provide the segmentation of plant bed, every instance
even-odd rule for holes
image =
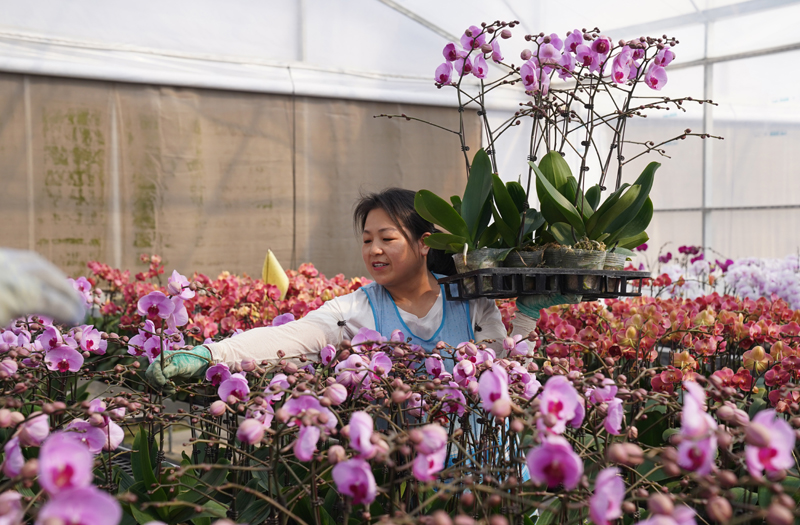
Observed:
[[[487,297],[497,299],[518,297],[524,295],[581,294],[584,301],[591,301],[603,298],[630,297],[641,296],[642,280],[650,277],[650,272],[615,270],[591,270],[572,268],[486,268],[438,279],[438,283],[453,285],[444,287],[447,300],[461,300],[479,297]],[[490,289],[485,286],[486,282],[492,283]]]

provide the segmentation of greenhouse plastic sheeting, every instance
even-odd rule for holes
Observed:
[[[372,118],[381,113],[411,113],[442,125],[457,126],[457,112],[440,108],[287,96],[145,86],[0,74],[0,167],[4,174],[4,191],[0,195],[4,226],[0,231],[0,245],[37,250],[71,274],[86,273],[85,261],[93,259],[130,269],[141,268],[139,253],[160,253],[169,267],[185,272],[199,270],[213,275],[222,270],[258,275],[268,247],[287,268],[311,260],[322,272],[362,276],[365,272],[352,222],[352,207],[359,193],[395,186],[412,189],[427,188],[446,195],[461,193],[466,178],[464,159],[455,136],[415,122]],[[467,117],[466,128],[472,142],[479,143],[480,131],[475,118]]]

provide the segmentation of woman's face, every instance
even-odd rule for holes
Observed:
[[[401,284],[422,273],[427,272],[425,256],[429,249],[422,241],[428,234],[411,244],[384,210],[378,207],[369,212],[366,219],[362,239],[362,257],[372,278],[379,284],[389,289],[396,285]],[[410,238],[410,233],[406,229],[405,234]]]

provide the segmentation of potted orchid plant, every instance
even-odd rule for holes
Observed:
[[[586,251],[607,251],[613,253],[611,266],[623,264],[631,249],[645,243],[653,208],[649,195],[659,163],[650,163],[632,185],[623,182],[623,169],[628,163],[652,151],[666,157],[663,144],[689,136],[712,137],[688,129],[661,143],[626,141],[629,121],[656,110],[670,108],[683,112],[687,103],[712,103],[687,97],[635,97],[642,85],[659,92],[668,81],[667,68],[675,58],[676,39],[644,37],[615,43],[597,29],[569,31],[565,36],[554,33],[524,36],[530,46],[521,50],[519,66],[502,55],[501,44],[518,22],[498,22],[469,27],[458,43],[448,43],[443,50],[445,61],[435,71],[435,86],[454,90],[458,99],[460,128],[447,130],[459,136],[469,178],[472,174],[464,128],[464,112],[475,109],[485,130],[485,152],[492,172],[497,173],[496,151],[501,137],[527,119],[531,119],[525,201],[529,201],[534,187],[545,222],[538,224],[530,242],[539,246],[551,243]],[[507,248],[522,248],[528,233],[524,225],[515,231],[516,239],[502,226],[517,226],[507,200],[493,191],[496,213],[481,215],[498,223],[495,241]],[[498,126],[488,121],[487,100],[492,92],[516,90],[527,99]],[[444,238],[430,241],[449,248],[463,247],[464,243],[443,243]],[[488,187],[485,171],[487,159],[481,156],[484,187]],[[589,183],[588,172],[598,173],[595,185]],[[573,176],[566,154],[573,160],[577,175]],[[488,222],[481,232],[495,233]],[[480,246],[491,246],[490,239],[482,238]],[[639,148],[626,157],[622,149]],[[479,248],[475,238],[467,249]],[[601,269],[605,259],[595,256]],[[489,75],[492,70],[500,70],[500,75]],[[402,115],[407,120],[426,121]],[[607,187],[609,177],[614,185]],[[602,200],[604,190],[610,193]]]

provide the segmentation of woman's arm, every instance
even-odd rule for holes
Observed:
[[[477,341],[488,339],[492,339],[496,342],[490,346],[496,350],[501,349],[503,340],[507,335],[505,327],[502,321],[502,316],[494,300],[489,298],[478,298],[470,301],[470,312],[472,320],[475,339]]]
[[[276,361],[280,359],[296,359],[302,356],[313,361],[318,360],[320,350],[328,344],[337,345],[345,338],[352,338],[361,326],[365,325],[374,329],[371,311],[364,312],[364,305],[369,311],[369,305],[364,292],[356,292],[330,300],[301,319],[276,327],[261,327],[252,329],[221,341],[205,345],[211,352],[213,360],[231,365],[245,359]],[[277,355],[282,349],[283,357]]]

